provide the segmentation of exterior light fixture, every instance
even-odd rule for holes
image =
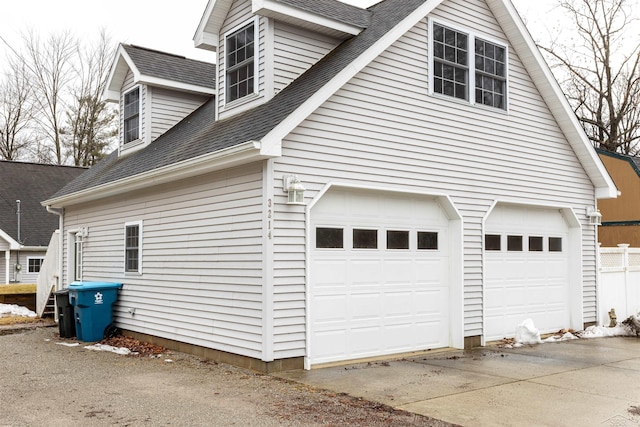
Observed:
[[[291,175],[283,178],[283,189],[288,193],[288,197],[287,204],[295,204],[299,205],[304,204],[304,193],[305,189],[296,175]]]
[[[597,208],[588,208],[587,211],[587,216],[589,219],[589,224],[597,226],[602,225],[602,215]]]

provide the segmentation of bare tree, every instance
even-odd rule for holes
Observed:
[[[71,93],[71,103],[66,112],[68,128],[66,147],[70,156],[76,166],[90,166],[105,156],[106,150],[113,141],[118,131],[116,124],[116,111],[101,98],[106,86],[114,51],[114,47],[105,31],[101,30],[97,43],[80,49],[74,70],[76,77]]]
[[[64,164],[62,135],[64,131],[65,91],[72,80],[72,61],[77,50],[77,41],[68,31],[51,35],[44,41],[32,30],[22,36],[26,52],[21,58],[26,65],[29,77],[33,85],[35,100],[39,108],[39,112],[36,116],[42,132],[46,137],[53,155],[53,161],[58,164]],[[40,151],[39,156],[47,155]]]
[[[568,13],[575,28],[575,34],[568,37],[566,33],[556,33],[556,37],[548,46],[539,46],[549,54],[556,75],[577,116],[595,147],[627,154],[637,154],[640,138],[640,41],[633,32],[637,27],[637,17],[632,16],[629,0],[558,0],[559,6]]]
[[[7,160],[18,160],[29,145],[29,141],[25,134],[32,119],[31,88],[23,64],[13,58],[8,58],[6,64],[6,73],[0,83],[0,158]]]

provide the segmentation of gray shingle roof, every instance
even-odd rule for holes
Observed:
[[[141,74],[187,84],[195,85],[214,89],[215,85],[216,68],[215,64],[205,62],[186,58],[185,57],[127,44],[121,45],[137,67]]]
[[[298,8],[305,11],[315,13],[334,20],[359,27],[364,28],[370,25],[371,19],[371,11],[334,0],[276,0],[277,2]]]
[[[116,151],[58,192],[52,198],[62,197],[100,185],[106,184],[199,156],[211,153],[249,141],[260,140],[315,93],[383,36],[427,0],[386,0],[371,8],[371,22],[368,28],[358,35],[342,43],[269,101],[252,109],[225,120],[215,121],[215,100],[209,101],[142,150],[119,159]]]
[[[41,206],[40,202],[47,199],[53,194],[86,170],[85,168],[27,163],[4,161],[0,161],[0,229],[11,236],[14,240],[18,241],[17,224],[17,207],[16,200],[21,200],[21,232],[20,239],[25,246],[47,246],[54,230],[58,228],[58,216],[47,212],[45,207]]]

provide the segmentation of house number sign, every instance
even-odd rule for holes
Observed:
[[[272,216],[272,200],[270,197],[267,201],[267,220],[268,218],[267,234],[269,239],[272,239],[272,220],[271,222]]]

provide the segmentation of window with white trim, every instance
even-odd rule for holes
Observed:
[[[239,29],[232,32],[225,36],[225,54],[226,102],[231,102],[254,93],[256,88],[255,82],[256,66],[256,61],[255,63],[257,43],[255,43],[256,27],[256,20],[253,21]]]
[[[432,26],[431,49],[432,55],[432,93],[448,96],[467,101],[473,104],[480,104],[500,109],[506,109],[507,102],[507,51],[506,46],[488,41],[469,32],[462,31],[434,22]],[[473,58],[470,54],[470,46],[473,46]]]
[[[27,257],[28,273],[39,273],[41,269],[41,267],[44,261],[44,257]]]
[[[138,222],[125,223],[125,272],[130,272],[141,273],[142,259],[142,222],[138,221]]]
[[[140,88],[137,87],[124,94],[123,117],[123,140],[125,144],[139,139],[140,135]]]

